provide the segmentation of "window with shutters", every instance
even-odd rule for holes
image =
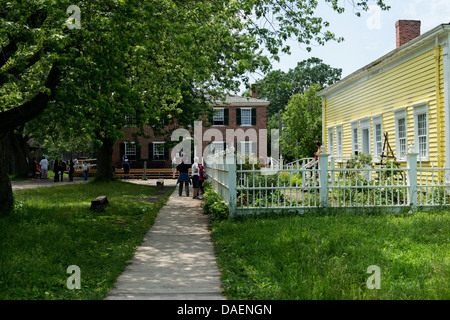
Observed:
[[[136,144],[133,142],[129,143],[125,142],[125,154],[129,159],[132,158],[134,159],[136,156]]]
[[[241,108],[241,125],[244,126],[251,126],[252,124],[252,109],[250,108]]]
[[[225,115],[224,108],[214,108],[213,125],[224,125],[225,123]]]
[[[164,147],[165,143],[163,142],[153,142],[153,160],[165,160],[165,156]]]

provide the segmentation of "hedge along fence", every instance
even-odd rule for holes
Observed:
[[[230,216],[244,214],[283,211],[292,211],[300,213],[316,209],[339,208],[353,209],[370,208],[380,208],[388,211],[415,210],[419,207],[423,209],[450,205],[450,186],[449,182],[450,168],[423,168],[417,165],[418,153],[413,152],[414,149],[412,145],[409,150],[406,169],[400,169],[393,166],[373,168],[368,166],[355,166],[354,162],[348,162],[337,169],[332,158],[329,162],[329,155],[325,153],[320,154],[318,163],[310,167],[297,165],[276,168],[261,168],[257,162],[250,163],[249,159],[234,154],[234,150],[228,150],[208,158],[206,166],[210,184],[228,206]]]

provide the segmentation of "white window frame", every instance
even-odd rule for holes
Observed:
[[[225,150],[224,146],[224,142],[222,141],[214,141],[212,142],[213,152],[211,153],[216,154],[222,152]]]
[[[354,122],[352,123],[351,124],[351,141],[352,151],[352,155],[355,155],[356,150],[357,151],[359,155],[360,140],[359,139],[359,122]],[[356,131],[356,137],[355,134],[355,129]]]
[[[153,146],[152,144],[153,150],[153,160],[164,160],[164,148],[165,142],[153,142]],[[158,150],[158,146],[159,146],[162,145],[162,153],[161,155],[161,150]]]
[[[383,152],[383,129],[382,116],[376,116],[372,118],[373,128],[373,156],[374,160],[379,161],[380,158]],[[377,140],[377,126],[380,126],[380,140]],[[378,143],[382,144],[381,145],[381,150],[382,151],[378,152]]]
[[[336,156],[338,159],[338,161],[342,161],[343,153],[343,128],[341,124],[340,126],[336,126]]]
[[[334,155],[334,149],[335,138],[334,127],[330,127],[329,129],[328,127],[328,152],[332,158]]]
[[[136,156],[137,149],[136,147],[136,143],[134,142],[125,142],[125,148],[124,153],[125,151],[125,156]]]
[[[252,108],[241,108],[241,126],[252,126]],[[249,113],[247,118],[247,115],[244,119],[244,111]],[[248,120],[248,122],[247,123],[243,120]]]
[[[419,154],[418,156],[418,160],[425,161],[429,161],[429,119],[428,104],[421,104],[413,107],[414,109],[414,142],[416,150]],[[421,136],[425,138],[426,147],[425,150],[421,149],[419,131],[419,116],[424,115],[426,116],[426,134]],[[422,154],[422,150],[425,152],[425,155]]]
[[[214,126],[223,126],[225,122],[225,115],[224,108],[214,108],[213,123]],[[222,124],[217,124],[214,122],[222,122]]]
[[[396,111],[395,114],[395,126],[396,134],[395,132],[396,144],[396,155],[397,161],[406,161],[407,157],[408,149],[408,131],[407,114],[406,109],[402,109],[404,110]],[[405,140],[405,153],[402,157],[401,151],[400,140],[401,139],[399,135],[400,134],[399,121],[401,120],[404,119],[405,123],[405,138],[401,138]]]
[[[370,126],[370,119],[360,120],[360,144],[359,149],[360,147],[360,152],[363,153],[365,146],[367,149],[367,154],[371,154],[371,148],[370,143],[371,139]],[[364,140],[363,130],[367,130],[368,134],[368,137],[367,146],[365,145]]]
[[[253,141],[239,141],[238,144],[238,152],[245,156],[256,155],[256,150],[253,150]]]
[[[134,112],[130,114],[126,114],[125,116],[126,122],[125,127],[132,127],[136,126],[136,110],[134,110]]]

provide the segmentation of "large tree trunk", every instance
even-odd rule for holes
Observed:
[[[0,216],[6,216],[11,213],[14,207],[14,201],[11,182],[10,181],[7,168],[5,164],[5,151],[4,153],[5,137],[0,135]]]
[[[114,143],[112,139],[105,138],[102,142],[102,146],[97,149],[97,175],[96,180],[106,181],[113,179],[113,167],[112,158]]]
[[[9,132],[6,136],[3,147],[4,158],[3,159],[3,165],[7,168],[9,175],[14,174],[26,176],[31,172],[31,166],[30,151],[28,143],[27,144],[28,137],[23,135],[22,133],[16,134],[13,132]]]

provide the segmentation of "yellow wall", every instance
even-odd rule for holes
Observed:
[[[431,50],[399,65],[383,73],[377,75],[357,85],[326,100],[324,144],[328,146],[328,128],[343,125],[343,157],[351,157],[352,150],[351,142],[351,123],[357,120],[378,115],[382,116],[383,133],[389,131],[389,144],[396,155],[395,109],[407,108],[408,147],[414,139],[414,110],[413,106],[424,102],[428,103],[429,149],[429,162],[421,164],[425,167],[431,166],[432,161],[436,167],[438,163],[437,153],[442,155],[442,163],[445,163],[444,108],[444,88],[442,54],[442,49],[440,49],[441,55],[439,62],[439,68],[441,97],[441,114],[440,125],[441,143],[440,150],[438,150],[438,133],[436,99],[436,68],[435,51]],[[373,124],[371,118],[370,123],[371,154],[373,155]],[[335,137],[334,150],[336,156],[336,139]]]

